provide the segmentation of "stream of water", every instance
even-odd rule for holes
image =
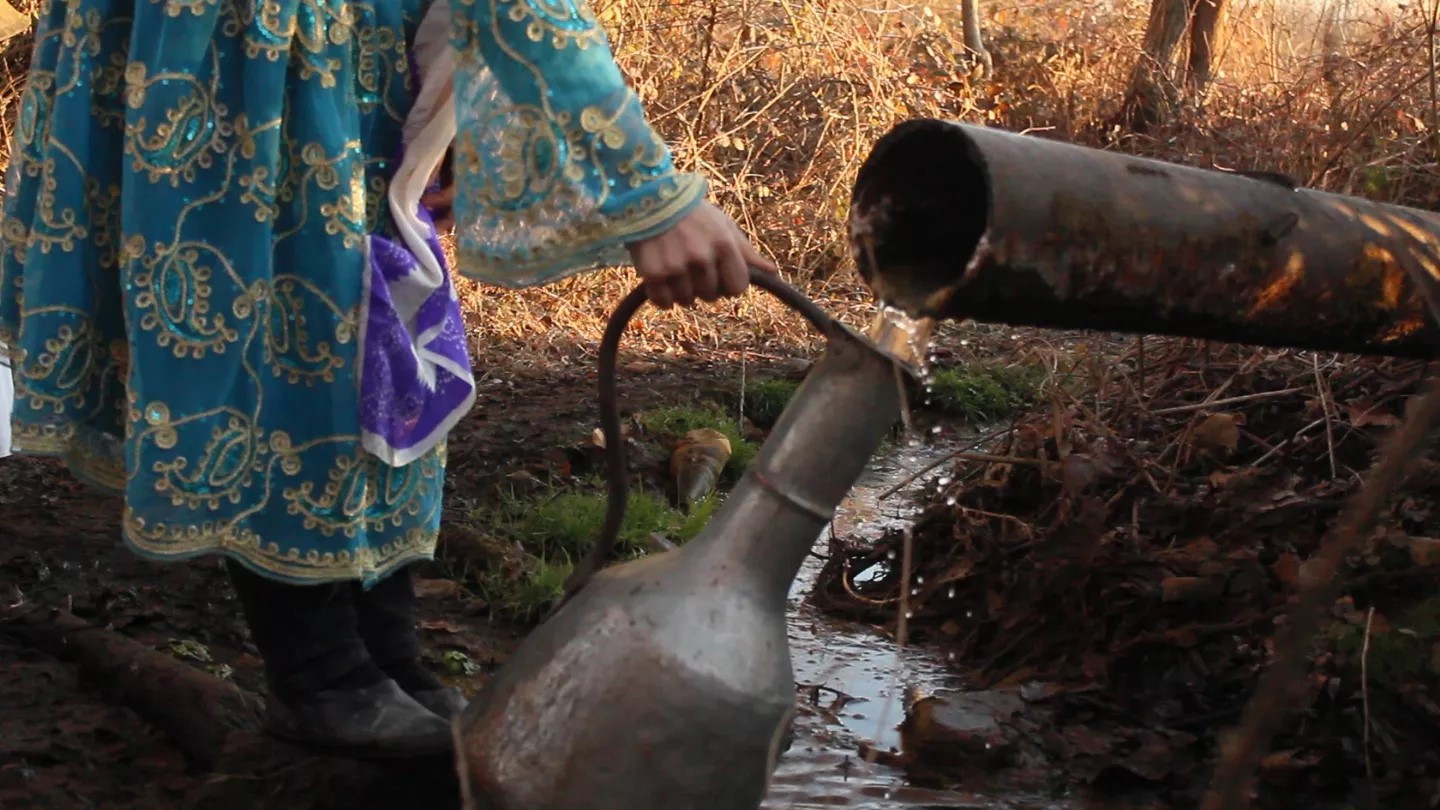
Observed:
[[[820,614],[804,602],[823,563],[816,555],[808,558],[792,587],[788,615],[791,650],[797,684],[822,688],[820,705],[828,705],[838,692],[851,698],[837,713],[803,712],[796,720],[796,739],[780,761],[763,809],[840,807],[867,810],[890,808],[963,808],[994,810],[1061,810],[1069,805],[1034,796],[987,796],[961,792],[930,790],[911,786],[901,770],[864,760],[858,751],[861,741],[881,750],[900,748],[899,724],[904,718],[904,695],[908,687],[923,694],[959,686],[940,655],[916,648],[904,648],[866,626],[838,621]],[[878,455],[839,509],[833,529],[842,537],[875,539],[888,530],[910,524],[915,512],[911,495],[948,471],[944,464],[882,501],[881,494],[952,451],[942,443],[898,448]],[[826,552],[829,532],[817,539],[816,554]]]

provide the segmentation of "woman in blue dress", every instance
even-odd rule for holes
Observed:
[[[747,289],[747,264],[773,269],[727,216],[707,202],[703,179],[679,172],[614,63],[608,42],[584,0],[51,0],[40,21],[7,176],[0,269],[0,344],[8,346],[16,391],[12,438],[17,452],[60,456],[78,477],[124,496],[123,536],[133,550],[157,561],[223,555],[268,676],[268,727],[292,740],[369,755],[419,755],[445,749],[461,699],[421,666],[408,564],[432,557],[440,521],[446,434],[474,403],[474,385],[461,317],[435,221],[457,222],[458,270],[481,281],[511,288],[543,284],[603,265],[632,264],[660,307],[738,295]]]

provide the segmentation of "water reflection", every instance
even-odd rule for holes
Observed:
[[[821,615],[803,602],[824,563],[813,555],[802,568],[790,593],[789,634],[796,678],[807,704],[796,724],[796,739],[779,764],[764,809],[841,807],[862,810],[890,808],[983,808],[987,810],[1059,810],[1072,806],[1033,796],[983,796],[962,792],[930,790],[909,785],[902,770],[863,760],[858,751],[862,742],[883,750],[900,748],[898,725],[903,719],[905,691],[913,688],[922,693],[959,685],[937,654],[900,646],[863,625],[838,621]],[[839,510],[834,527],[840,537],[875,539],[887,530],[907,526],[915,512],[911,495],[949,472],[944,464],[882,501],[880,494],[952,451],[945,445],[911,446],[881,452]],[[818,539],[816,553],[825,553],[829,532]]]

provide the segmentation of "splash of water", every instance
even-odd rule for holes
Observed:
[[[920,441],[915,432],[906,382],[906,370],[919,376],[923,381],[928,373],[931,337],[936,322],[930,318],[915,318],[899,308],[882,303],[868,333],[868,337],[882,350],[886,352],[897,361],[894,374],[901,404],[900,415],[906,444],[913,445]]]

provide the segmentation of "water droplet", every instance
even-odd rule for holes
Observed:
[[[968,611],[967,609],[966,614],[966,618],[973,618],[973,611]]]
[[[913,611],[906,611],[905,615],[906,619],[910,619],[913,618]]]
[[[946,499],[946,505],[954,507],[957,503],[957,497],[952,496]]]
[[[896,552],[892,549],[886,553],[886,558],[893,561],[896,557]]]
[[[954,480],[949,476],[941,476],[937,482],[939,486],[947,486]]]
[[[953,585],[948,589],[948,593],[947,595],[949,599],[954,599],[956,595],[956,589]]]
[[[923,584],[924,582],[924,577],[922,576],[917,576],[916,579],[916,583],[919,584]]]
[[[941,426],[935,426],[931,428],[931,434],[937,435],[941,433],[943,429]],[[930,404],[930,400],[926,400],[926,405]]]

